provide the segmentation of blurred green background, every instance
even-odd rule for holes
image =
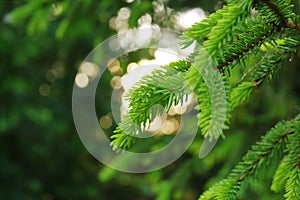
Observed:
[[[100,0],[63,0],[59,1],[43,0],[1,0],[0,5],[0,58],[1,62],[0,81],[0,95],[1,99],[0,112],[0,199],[20,199],[24,200],[39,199],[45,200],[64,199],[122,199],[141,200],[156,199],[160,200],[171,199],[195,199],[210,185],[226,176],[231,169],[255,141],[279,120],[288,119],[299,113],[300,83],[299,57],[287,62],[278,76],[271,82],[266,82],[255,94],[247,105],[239,108],[234,112],[231,129],[226,132],[226,139],[218,142],[217,146],[209,156],[201,160],[197,157],[201,137],[197,138],[186,154],[174,163],[164,169],[145,174],[129,174],[115,171],[104,166],[91,156],[84,147],[77,134],[72,117],[71,97],[74,81],[79,65],[91,50],[102,41],[122,30],[138,26],[144,16],[151,16],[151,23],[163,27],[184,31],[186,27],[178,25],[175,17],[194,8],[201,8],[208,14],[223,6],[222,1],[188,0],[169,1],[127,0]],[[272,164],[258,183],[244,188],[239,195],[241,199],[282,199],[281,195],[268,192],[270,181],[274,168]],[[98,117],[109,114],[109,95],[112,90],[110,83],[113,74],[107,73],[103,80],[106,80],[105,94],[97,97],[97,111]],[[141,54],[133,54],[121,62],[122,69],[119,75],[123,74],[128,63],[133,61],[137,62],[149,55]],[[130,11],[130,16],[120,21],[119,16],[123,7]],[[299,13],[299,1],[295,1],[295,11]],[[107,132],[111,133],[116,126],[107,126]]]

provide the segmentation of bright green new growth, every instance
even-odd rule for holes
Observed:
[[[124,117],[122,121],[111,138],[114,139],[111,144],[113,145],[114,149],[121,148],[129,148],[136,138],[131,135],[140,134],[157,115],[161,115],[163,111],[162,107],[166,108],[166,112],[169,110],[173,103],[176,105],[183,102],[187,96],[188,90],[186,80],[180,72],[185,72],[188,68],[188,63],[182,60],[170,64],[161,69],[154,70],[152,74],[144,77],[137,85],[129,91],[127,97],[130,101],[129,105],[130,109],[128,115]]]
[[[175,62],[156,70],[152,74],[145,77],[126,95],[130,102],[128,115],[124,117],[112,138],[112,144],[115,149],[126,149],[133,145],[135,139],[132,135],[140,133],[157,115],[161,115],[165,109],[167,113],[171,106],[181,104],[189,93],[194,92],[199,104],[195,109],[199,110],[199,127],[204,137],[216,138],[222,133],[222,129],[228,128],[232,111],[238,106],[247,102],[256,88],[260,86],[263,81],[274,77],[284,62],[289,60],[298,52],[300,45],[300,17],[292,12],[293,5],[287,0],[227,0],[228,4],[202,21],[187,30],[182,36],[182,46],[186,47],[195,41],[203,44],[203,48],[197,49],[187,62],[183,60]],[[242,184],[248,181],[250,177],[255,177],[271,160],[282,159],[274,176],[271,190],[276,192],[285,191],[284,197],[289,200],[300,198],[300,118],[299,116],[289,122],[280,122],[255,144],[243,158],[228,177],[210,188],[207,192],[200,196],[200,200],[209,199],[235,199]],[[202,75],[204,67],[213,67],[219,74],[224,85],[215,84],[216,88],[222,87],[225,94],[214,96],[216,92],[209,89],[208,85],[220,80],[206,79]],[[231,82],[230,71],[235,67],[240,67],[242,74],[238,82]],[[225,102],[227,111],[225,120],[219,113],[213,112],[215,106]]]

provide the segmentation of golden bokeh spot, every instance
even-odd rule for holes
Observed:
[[[121,81],[121,77],[119,76],[115,76],[111,79],[111,83],[110,81],[112,87],[115,89],[120,89],[122,86]]]
[[[179,123],[176,119],[172,118],[170,119],[169,119],[165,122],[163,127],[162,129],[162,133],[166,135],[168,135],[172,134],[178,130],[179,128]]]
[[[102,117],[101,118],[99,122],[101,127],[105,129],[109,129],[112,125],[112,120],[110,116],[106,115]]]
[[[88,85],[89,81],[88,76],[86,74],[82,73],[78,73],[76,76],[75,81],[76,85],[80,88],[84,88]]]
[[[83,63],[82,63],[80,67],[80,71],[90,77],[94,77],[97,76],[97,75],[99,71],[99,69],[97,65],[93,63],[89,62],[85,62]]]
[[[48,84],[41,84],[39,88],[39,92],[41,96],[48,96],[49,95],[51,90],[51,86]]]
[[[129,64],[127,68],[127,73],[128,73],[140,67],[139,66],[137,63],[133,62]]]

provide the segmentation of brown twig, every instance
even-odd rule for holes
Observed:
[[[294,22],[288,21],[287,26],[288,27],[294,29],[298,29],[296,30],[300,31],[300,24],[295,24]]]
[[[273,11],[279,18],[281,22],[281,24],[285,26],[287,24],[287,20],[288,21],[280,11],[278,7],[274,4],[269,1],[271,0],[264,0],[265,4],[272,10],[273,10]]]

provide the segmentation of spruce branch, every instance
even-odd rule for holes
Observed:
[[[233,89],[231,93],[230,104],[230,106],[231,110],[232,110],[238,106],[246,102],[247,102],[251,95],[253,91],[257,85],[253,82],[242,82],[242,83]]]
[[[286,187],[286,192],[284,196],[286,199],[287,200],[296,200],[300,198],[300,169],[298,168],[294,168],[289,174],[290,176],[286,184],[285,189]]]
[[[207,46],[211,46],[207,50],[212,57],[214,55],[210,54],[214,52],[213,46],[220,47],[224,45],[224,40],[226,37],[230,37],[231,29],[234,25],[240,22],[248,16],[250,15],[250,11],[252,6],[252,0],[245,0],[237,2],[232,4],[228,4],[221,9],[212,14],[205,19],[200,22],[193,25],[193,26],[183,33],[182,38],[181,36],[182,41],[181,43],[184,48],[188,46],[193,42],[196,41],[200,43],[204,38],[208,38],[208,40],[212,40],[217,39],[217,41],[213,41],[213,43],[208,42]]]
[[[300,22],[299,17],[291,11],[292,6],[289,0],[239,0],[228,0],[229,4],[195,25],[182,34],[183,48],[188,46],[195,41],[201,43],[204,39],[203,48],[197,48],[189,59],[172,63],[158,70],[154,70],[152,74],[145,77],[134,87],[130,91],[126,96],[130,103],[128,113],[123,119],[114,133],[111,144],[115,150],[128,149],[137,140],[133,135],[142,133],[156,116],[168,111],[172,105],[182,103],[188,94],[194,91],[199,102],[196,109],[200,111],[198,115],[198,124],[204,137],[217,138],[224,128],[224,120],[229,125],[230,114],[233,109],[243,103],[247,102],[255,88],[259,86],[265,79],[274,75],[284,61],[289,60],[299,46],[299,39]],[[295,137],[297,131],[291,127],[291,122],[280,122],[272,129],[257,143],[251,149],[243,158],[241,162],[234,168],[227,178],[212,187],[199,198],[202,199],[234,199],[242,184],[250,177],[255,177],[259,170],[278,154],[283,154],[286,143]],[[275,175],[271,189],[275,191],[286,189],[285,198],[290,199],[296,198],[299,193],[299,182],[300,154],[294,155],[295,151],[288,142],[287,155],[283,159]],[[255,55],[259,52],[263,57],[243,75],[242,80],[248,79],[234,88],[230,88],[225,76],[224,69],[231,70],[236,64],[243,63],[251,55]],[[204,76],[208,69],[212,69],[220,76]],[[255,17],[251,16],[251,8],[258,10],[259,16]],[[220,109],[227,109],[226,118],[219,113]],[[228,106],[220,108],[217,106],[224,105]],[[287,169],[291,173],[283,173]]]
[[[223,57],[219,59],[221,61],[217,68],[221,70],[222,69],[230,64],[233,68],[234,62],[245,57],[249,53],[258,51],[262,43],[267,40],[268,36],[272,41],[272,35],[277,29],[277,27],[272,26],[269,24],[264,24],[263,19],[259,17],[246,20],[239,28],[236,32],[238,32],[235,37],[223,51],[224,51]]]
[[[288,142],[286,150],[287,155],[283,158],[273,178],[272,187],[271,185],[271,190],[278,192],[283,190],[285,185],[288,184],[288,179],[292,178],[292,174],[291,174],[294,169],[299,170],[298,166],[299,162],[300,146],[300,140],[299,127],[297,128],[299,121],[298,122],[297,119],[292,123],[291,127],[295,132],[295,134],[289,136],[288,138]]]
[[[240,22],[244,19],[250,14],[250,10],[242,10],[239,4],[230,4],[222,9],[223,12],[222,19],[218,20],[218,22],[211,30],[211,31],[208,35],[207,34],[208,40],[204,41],[203,45],[208,54],[210,55],[216,64],[219,64],[217,63],[217,59],[213,59],[217,56],[219,57],[223,55],[223,49],[226,44],[226,41],[231,38],[232,38],[232,31],[236,24]]]
[[[236,195],[242,183],[247,178],[255,175],[262,166],[267,164],[269,160],[277,154],[282,154],[287,141],[287,138],[291,135],[295,133],[291,128],[290,125],[293,121],[291,121],[278,123],[275,127],[268,131],[266,135],[261,138],[261,141],[256,143],[251,149],[243,158],[241,162],[234,168],[227,178],[216,184],[200,196],[199,200],[218,199],[218,200],[225,199],[236,199]]]
[[[284,25],[285,23],[286,25],[286,20],[285,16],[284,16],[276,5],[271,2],[269,1],[271,0],[264,0],[264,3],[277,15],[280,21],[280,23]]]
[[[286,38],[284,39],[276,42],[275,45],[272,50],[270,50],[266,53],[266,57],[265,58],[264,56],[262,61],[257,67],[253,69],[250,75],[250,80],[255,82],[257,85],[261,84],[264,79],[268,77],[272,77],[276,72],[279,68],[280,64],[281,64],[285,61],[289,60],[292,54],[295,53],[295,50],[300,43],[300,41],[290,38]]]
[[[239,61],[245,54],[253,52],[252,49],[257,50],[260,45],[266,40],[272,36],[272,34],[280,31],[285,27],[296,28],[299,26],[288,20],[295,15],[291,11],[292,6],[289,0],[279,1],[272,2],[268,0],[258,0],[253,2],[251,1],[229,1],[229,3],[235,3],[224,6],[224,8],[211,15],[206,19],[187,30],[183,35],[183,44],[189,45],[193,41],[195,40],[199,42],[205,38],[207,38],[203,45],[205,49],[217,65],[218,69],[222,69],[230,64],[239,63]],[[257,8],[261,16],[256,19],[249,17],[251,7]],[[244,24],[240,25],[236,25],[244,20],[245,20]],[[244,27],[244,31],[238,30]],[[227,51],[226,47],[231,47]],[[221,17],[225,17],[225,19],[221,19]]]
[[[262,16],[263,16],[267,23],[272,23],[278,26],[283,27],[287,27],[287,25],[289,18],[291,18],[294,14],[292,11],[293,5],[291,5],[291,1],[289,0],[276,0],[271,2],[270,0],[257,0],[256,3],[255,7]]]
[[[248,76],[248,80],[239,84],[239,85],[232,90],[231,95],[230,104],[231,110],[247,101],[250,97],[253,90],[259,86],[265,79],[269,77],[273,77],[280,67],[283,62],[290,59],[291,55],[295,52],[295,48],[299,45],[299,41],[290,38],[286,38],[275,43],[269,43],[264,45],[268,46],[266,47],[271,49],[266,52],[258,62],[245,73],[241,79],[242,81]]]
[[[278,167],[274,176],[273,177],[272,185],[271,186],[271,190],[275,192],[279,192],[284,190],[284,187],[287,180],[288,179],[287,172],[290,172],[293,168],[294,167],[290,165],[290,161],[289,157],[285,156],[280,163]]]
[[[300,127],[299,123],[300,121],[300,117],[298,117],[292,125],[292,127],[296,133],[296,134],[293,135],[289,137],[289,144],[287,145],[287,149],[288,155],[286,156],[287,158],[287,165],[290,165],[290,171],[285,172],[286,177],[288,177],[284,179],[287,179],[285,186],[285,191],[286,191],[285,195],[284,195],[287,200],[298,199],[300,198],[300,171],[299,167],[300,143]]]
[[[144,77],[126,94],[126,97],[129,101],[129,110],[127,115],[122,120],[111,138],[113,140],[111,144],[115,150],[119,148],[123,149],[127,149],[136,141],[133,136],[142,133],[145,129],[154,119],[158,115],[162,115],[165,109],[167,113],[174,102],[177,105],[183,102],[189,92],[185,77],[181,74],[189,69],[189,63],[181,59],[180,61],[174,62],[159,69],[155,70],[151,74]]]

